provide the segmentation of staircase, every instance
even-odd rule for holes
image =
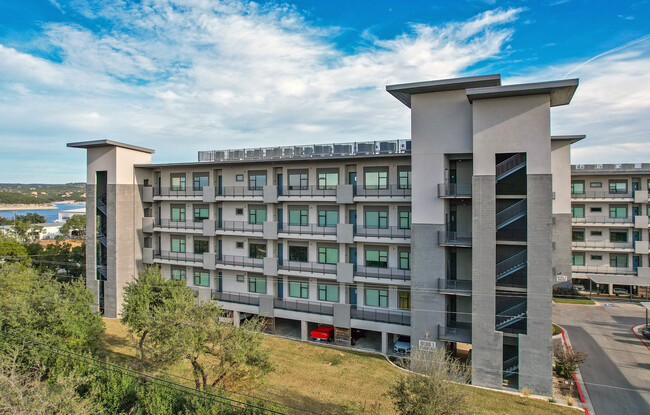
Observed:
[[[501,312],[496,315],[496,330],[500,330],[509,326],[525,318],[527,314],[527,305],[526,300],[522,302]]]
[[[499,281],[505,277],[527,266],[527,250],[522,251],[496,264],[496,280]]]
[[[107,197],[106,193],[103,194],[97,197],[97,208],[105,215],[107,215],[107,211],[106,198]]]
[[[496,224],[497,230],[499,230],[525,216],[526,216],[527,210],[527,199],[523,199],[497,213],[496,218]]]
[[[98,265],[97,267],[97,271],[101,276],[100,280],[107,280],[107,267],[104,265]]]
[[[102,245],[107,246],[106,229],[99,228],[98,230],[97,228],[97,239]]]
[[[513,356],[515,357],[510,358],[503,362],[503,377],[506,378],[518,374],[518,356]]]
[[[518,153],[501,162],[496,165],[496,180],[498,181],[510,175],[526,166],[526,157],[525,153]]]

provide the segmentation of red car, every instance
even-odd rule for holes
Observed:
[[[320,341],[325,341],[329,342],[332,341],[334,332],[334,327],[320,326],[316,329],[311,331],[311,336],[313,340]]]

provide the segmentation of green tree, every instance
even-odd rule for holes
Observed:
[[[68,219],[65,224],[61,227],[59,231],[61,235],[84,236],[86,228],[86,219],[85,215],[74,215]]]
[[[13,223],[13,219],[8,218],[1,216],[0,217],[0,226],[5,225],[12,225]]]
[[[16,220],[22,222],[30,224],[42,224],[47,222],[45,217],[41,215],[34,212],[30,212],[23,215],[18,215],[16,216]]]
[[[555,371],[557,375],[566,379],[572,379],[577,370],[579,365],[583,363],[587,358],[589,356],[582,351],[571,346],[564,347],[564,345],[560,343],[555,343],[553,350],[555,361]]]
[[[0,241],[0,260],[4,260],[8,262],[19,262],[25,265],[29,265],[31,262],[27,248],[16,241],[12,239],[8,239]]]

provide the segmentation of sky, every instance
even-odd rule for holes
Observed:
[[[196,161],[197,151],[247,147],[410,138],[410,110],[386,92],[385,85],[500,72],[503,84],[579,78],[581,83],[570,106],[552,108],[552,135],[587,134],[587,138],[573,147],[573,163],[650,162],[650,0],[605,1],[571,0],[500,1],[489,0],[415,1],[350,0],[246,1],[214,0],[0,0],[0,183],[60,183],[85,181],[85,150],[65,148],[67,142],[110,139],[155,149],[154,162]]]

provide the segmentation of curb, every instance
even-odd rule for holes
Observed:
[[[650,347],[643,339],[635,330],[637,327],[641,326],[645,326],[645,323],[644,323],[633,326],[630,330],[632,331],[632,332],[641,342],[649,351],[650,349]]]
[[[586,415],[595,415],[595,412],[591,404],[587,390],[582,388],[580,384],[581,382],[584,384],[579,368],[577,368],[574,377],[580,398]],[[572,345],[565,334],[567,332],[564,328],[556,324],[562,330],[561,334],[565,347]]]

